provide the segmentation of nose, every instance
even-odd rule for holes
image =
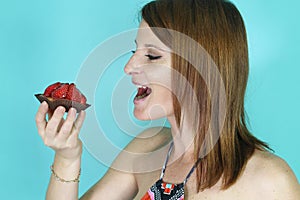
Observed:
[[[139,73],[139,67],[138,67],[139,65],[137,59],[135,55],[132,55],[128,62],[127,63],[124,68],[124,72],[128,75],[131,75]]]

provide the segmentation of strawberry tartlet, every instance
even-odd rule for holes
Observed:
[[[72,107],[76,109],[78,113],[82,110],[84,110],[90,106],[90,105],[86,103],[87,100],[84,94],[81,93],[74,83],[66,83],[56,82],[56,83],[49,85],[45,90],[43,94],[35,94],[36,98],[41,102],[46,101],[48,104],[51,111],[55,110],[58,106],[62,106],[66,108],[66,112]]]

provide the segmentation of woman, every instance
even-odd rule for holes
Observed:
[[[132,82],[139,88],[134,103],[134,116],[142,121],[166,116],[172,128],[154,128],[146,130],[126,147],[126,152],[154,152],[164,146],[168,147],[163,155],[164,159],[149,156],[148,160],[154,159],[162,167],[136,174],[136,168],[144,168],[143,162],[147,162],[145,158],[131,158],[122,152],[104,177],[89,190],[81,199],[229,199],[300,199],[300,190],[298,182],[290,167],[281,159],[269,152],[268,145],[251,135],[245,123],[244,106],[244,98],[248,74],[248,63],[247,40],[243,21],[238,11],[231,2],[220,0],[159,0],[148,3],[142,10],[142,18],[136,40],[137,48],[125,67],[125,72],[132,77]],[[48,107],[44,101],[40,107],[36,116],[38,131],[46,145],[54,149],[56,153],[52,169],[52,173],[46,199],[77,199],[81,160],[82,145],[78,135],[86,114],[82,111],[77,118],[74,109],[69,110],[67,119],[63,121],[64,107],[58,107],[46,122]],[[124,160],[128,160],[125,173],[119,170]],[[216,66],[218,71],[212,71]]]

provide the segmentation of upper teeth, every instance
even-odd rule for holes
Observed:
[[[148,87],[145,86],[137,85],[138,88],[141,88],[146,89]]]

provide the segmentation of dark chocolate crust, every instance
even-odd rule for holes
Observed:
[[[90,107],[90,105],[88,104],[82,104],[78,102],[73,101],[65,99],[54,99],[50,97],[47,97],[42,94],[35,94],[35,97],[42,103],[44,101],[46,101],[48,103],[50,110],[54,111],[58,106],[62,106],[65,107],[67,113],[71,106],[77,110],[77,113]]]

